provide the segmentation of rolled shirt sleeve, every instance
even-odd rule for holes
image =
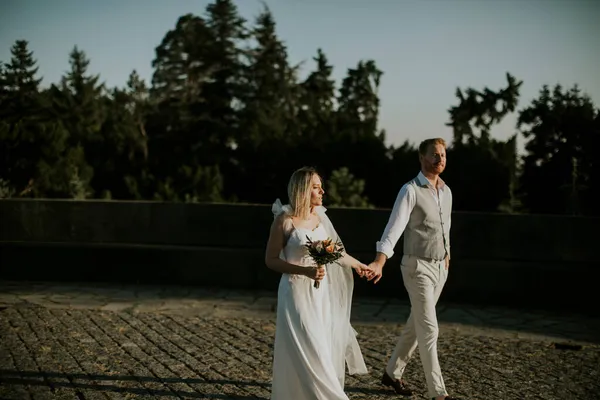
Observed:
[[[402,235],[407,225],[416,202],[416,194],[413,187],[406,183],[399,192],[389,219],[380,241],[376,242],[376,251],[385,254],[388,259],[392,257],[394,253],[394,248],[397,242]]]

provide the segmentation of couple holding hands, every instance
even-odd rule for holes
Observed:
[[[346,365],[350,374],[364,374],[368,373],[350,318],[353,287],[353,268],[360,276],[376,283],[380,280],[385,262],[394,254],[393,249],[404,232],[403,255],[401,265],[403,280],[411,302],[411,313],[382,376],[381,383],[392,388],[398,394],[410,396],[412,391],[401,378],[406,366],[418,345],[425,373],[429,395],[435,400],[457,400],[446,392],[437,354],[438,325],[435,307],[448,275],[450,252],[449,232],[451,219],[452,197],[450,189],[439,176],[446,167],[446,145],[442,138],[424,140],[419,147],[421,170],[418,175],[401,188],[380,241],[376,243],[376,258],[367,266],[344,252],[337,265],[317,266],[307,251],[306,242],[330,239],[338,243],[339,238],[322,205],[323,188],[320,176],[312,168],[302,168],[294,172],[288,184],[289,205],[282,205],[278,199],[273,206],[274,220],[267,245],[265,261],[269,268],[283,274],[279,283],[271,400],[348,400],[344,387]]]

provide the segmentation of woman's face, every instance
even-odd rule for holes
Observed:
[[[311,186],[310,190],[311,196],[311,207],[322,206],[323,194],[325,193],[322,187],[321,178],[317,174],[313,174],[311,181]]]

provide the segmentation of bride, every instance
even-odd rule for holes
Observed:
[[[350,325],[350,313],[353,285],[352,267],[361,277],[366,266],[346,253],[339,261],[343,265],[331,264],[325,267],[314,265],[305,247],[308,237],[313,241],[331,238],[335,243],[339,238],[322,205],[323,190],[321,179],[314,169],[305,167],[293,172],[288,185],[289,205],[282,205],[278,198],[273,206],[274,220],[271,228],[265,256],[266,265],[271,269],[283,274],[279,286],[271,400],[348,400],[344,390],[345,368],[347,363],[349,374],[367,374],[367,369],[356,338],[356,333]],[[313,286],[314,281],[320,281],[319,288]]]

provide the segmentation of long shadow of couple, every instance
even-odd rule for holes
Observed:
[[[181,398],[222,399],[235,399],[239,400],[252,399],[268,400],[268,397],[261,397],[256,395],[226,394],[214,392],[223,392],[221,386],[228,385],[233,386],[226,391],[235,392],[242,388],[260,388],[270,390],[271,384],[267,382],[233,380],[223,379],[179,378],[152,376],[113,375],[66,373],[50,371],[26,371],[0,370],[0,382],[7,385],[40,386],[49,386],[54,389],[61,388],[76,390],[81,389],[94,391],[132,394],[142,396],[161,396]],[[375,390],[352,387],[346,387],[344,391],[368,394],[378,394],[389,393],[389,390]],[[187,391],[170,387],[173,384],[185,384],[196,391]],[[118,385],[117,382],[137,382],[141,387],[131,387]],[[159,383],[165,387],[160,389],[145,387],[144,383]]]

